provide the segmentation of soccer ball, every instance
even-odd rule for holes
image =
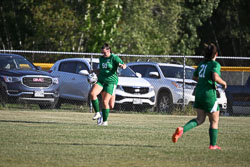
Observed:
[[[98,79],[96,74],[94,73],[92,73],[88,75],[88,82],[91,84],[95,84],[96,83]]]

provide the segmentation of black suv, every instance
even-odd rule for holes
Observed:
[[[30,62],[22,56],[14,54],[6,54],[0,53],[0,101],[3,105],[6,103],[20,103],[39,104],[41,109],[50,108],[55,108],[59,97],[58,93],[59,91],[59,87],[58,78],[51,76],[48,72],[42,71],[40,67],[36,67]]]

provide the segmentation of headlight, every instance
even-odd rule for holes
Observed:
[[[124,91],[125,90],[121,87],[123,86],[117,85],[117,89]]]
[[[59,79],[57,78],[52,78],[52,83],[55,84],[59,84]]]
[[[183,84],[172,81],[171,83],[177,88],[179,89],[183,88]]]
[[[176,88],[181,89],[183,88],[183,83],[175,82],[173,81],[171,82]],[[186,84],[185,85],[185,89],[194,89],[194,86]]]
[[[154,87],[152,86],[149,87],[149,92],[154,91]]]
[[[3,76],[4,81],[8,83],[18,82],[22,80],[20,79],[22,78],[18,77],[4,76]]]

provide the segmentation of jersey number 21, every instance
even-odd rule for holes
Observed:
[[[207,66],[207,65],[202,64],[201,66],[201,70],[199,72],[199,77],[201,78],[205,78],[205,74]]]

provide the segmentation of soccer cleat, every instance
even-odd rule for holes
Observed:
[[[94,117],[91,119],[95,120],[99,118],[101,118],[101,116],[100,112],[96,112],[98,113],[95,113]]]
[[[102,126],[108,126],[108,122],[106,121],[105,120],[102,124]]]
[[[183,127],[178,127],[172,137],[173,144],[174,142],[175,144],[182,135],[183,133]]]
[[[102,125],[103,121],[102,112],[100,112],[101,117],[97,119],[97,125]]]
[[[220,149],[222,148],[217,145],[213,146],[214,145],[210,145],[209,148],[211,150],[217,150],[215,149],[222,150]]]

